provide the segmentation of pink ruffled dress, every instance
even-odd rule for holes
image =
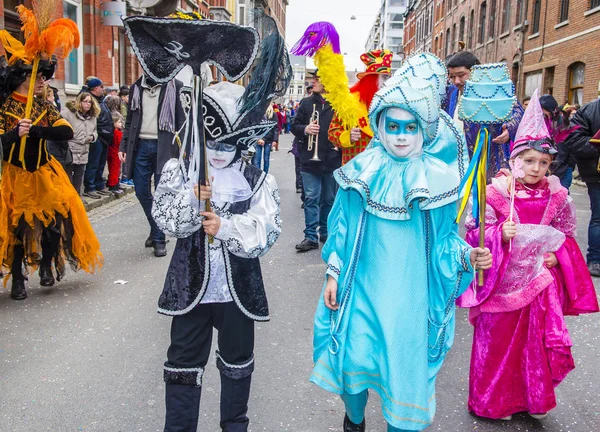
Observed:
[[[499,175],[487,189],[487,198],[485,244],[493,253],[494,265],[485,275],[485,286],[478,287],[471,286],[457,301],[457,306],[470,308],[469,319],[475,329],[472,349],[468,406],[470,411],[479,416],[497,419],[519,412],[537,414],[546,413],[556,406],[555,388],[575,366],[571,351],[572,342],[563,316],[595,312],[599,310],[595,290],[584,259],[574,237],[576,228],[575,209],[567,192],[553,176],[527,188],[517,182],[513,220],[517,223],[517,234],[511,245],[502,242],[502,225],[510,216],[510,201],[507,177]],[[479,229],[475,228],[473,220],[467,220],[467,242],[476,247],[479,242]],[[543,264],[544,254],[554,252],[560,264],[549,270]]]

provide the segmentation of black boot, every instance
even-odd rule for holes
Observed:
[[[247,416],[249,395],[250,395],[251,379],[251,375],[240,379],[232,379],[221,373],[221,400],[220,404],[221,418],[220,426],[223,432],[248,432],[249,420]]]
[[[347,415],[345,415],[343,427],[343,432],[363,432],[366,430],[365,427],[365,419],[363,419],[362,423],[357,425],[351,422]]]
[[[39,269],[40,285],[44,287],[49,287],[54,285],[55,281],[51,266],[53,257],[58,256],[58,252],[60,243],[60,233],[59,229],[60,225],[58,218],[54,225],[48,227],[43,230],[41,243],[42,247],[42,257]]]
[[[167,255],[166,242],[167,241],[154,241],[153,244],[154,251],[154,255],[157,257],[163,257]]]
[[[201,395],[201,387],[192,385],[172,384],[167,383],[165,396],[166,410],[166,415],[164,432],[197,432],[199,413],[199,407]]]
[[[249,423],[247,415],[251,383],[251,375],[254,369],[254,358],[253,356],[246,362],[234,365],[226,363],[217,351],[217,367],[220,371],[221,379],[221,400],[220,404],[221,418],[220,426],[223,432],[247,432]]]
[[[17,278],[13,277],[12,279],[11,298],[14,300],[23,300],[27,298],[27,295],[24,280],[23,278]]]
[[[13,261],[11,271],[12,277],[11,298],[15,300],[22,300],[27,298],[27,295],[24,283],[25,279],[23,274],[22,265],[24,258],[25,253],[22,245],[18,245],[14,247],[13,254]]]
[[[54,285],[55,281],[50,264],[42,263],[41,262],[39,270],[40,281],[40,285],[44,287],[50,287]]]

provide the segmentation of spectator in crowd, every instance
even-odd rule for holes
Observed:
[[[69,122],[73,128],[74,133],[72,139],[68,141],[68,147],[72,157],[72,163],[66,167],[66,171],[76,191],[81,195],[84,173],[88,160],[89,150],[91,143],[96,142],[98,137],[97,132],[97,118],[101,111],[100,107],[94,97],[89,92],[82,92],[77,97],[74,102],[67,103],[61,114],[65,120]]]
[[[302,180],[301,169],[300,153],[298,149],[298,138],[294,137],[291,148],[288,153],[290,153],[294,156],[295,172],[295,181],[296,193],[301,194],[302,208],[304,208],[304,203],[305,197]],[[292,127],[293,129],[293,122]]]
[[[110,87],[106,89],[105,95],[118,96],[119,94],[119,89],[112,87]]]
[[[108,149],[113,140],[114,126],[110,112],[104,103],[104,87],[102,82],[99,78],[93,77],[84,86],[89,92],[99,105],[101,110],[97,118],[97,132],[98,136],[97,140],[90,145],[88,159],[84,176],[84,196],[95,199],[99,198],[103,195],[113,195],[106,187],[103,175],[107,159]]]
[[[552,173],[558,177],[563,187],[569,189],[571,185],[573,171],[576,165],[576,160],[574,156],[570,154],[569,149],[564,142],[571,132],[579,128],[570,124],[569,114],[561,109],[553,96],[549,94],[540,96],[539,101],[543,111],[545,123],[551,137],[557,147],[558,152],[553,163],[552,169]]]
[[[305,97],[308,97],[312,95],[313,90],[313,86],[312,85],[308,85],[306,89],[306,93]]]
[[[282,109],[279,105],[275,104],[273,105],[274,111],[275,115],[276,114],[278,125],[278,132],[281,134],[283,130],[283,114],[281,113],[281,109]]]
[[[54,92],[51,86],[47,83],[45,83],[42,90],[41,97],[43,99],[47,101],[53,105],[56,106],[55,97]]]
[[[531,97],[529,96],[525,96],[522,101],[522,106],[525,110],[526,109],[531,99]]]
[[[564,143],[572,155],[576,158],[578,167],[582,180],[586,183],[591,207],[591,217],[588,229],[588,239],[587,262],[588,268],[592,276],[600,277],[600,195],[599,146],[589,140],[600,130],[600,98],[578,109],[571,122],[579,128],[571,133]]]
[[[163,257],[167,255],[165,234],[159,230],[151,214],[153,196],[151,186],[154,177],[154,184],[158,185],[164,164],[170,159],[179,157],[179,147],[174,144],[174,134],[182,127],[185,117],[180,96],[182,85],[180,81],[174,80],[163,84],[157,83],[144,74],[131,86],[128,107],[128,113],[119,152],[119,158],[125,165],[124,175],[134,182],[136,195],[144,211],[150,226],[150,234],[144,243],[147,248],[153,247],[155,257]]]
[[[285,132],[286,134],[290,133],[291,119],[290,113],[290,109],[286,107],[285,112]]]
[[[127,117],[127,107],[129,96],[129,86],[124,85],[120,87],[120,88],[118,96],[120,97],[121,101],[120,112],[124,119],[128,118]]]
[[[318,70],[314,74],[313,90],[312,95],[302,100],[292,126],[292,133],[296,136],[301,165],[301,172],[305,196],[304,206],[305,220],[304,240],[295,246],[299,252],[306,252],[319,247],[318,241],[325,242],[328,234],[327,225],[327,220],[333,204],[337,188],[337,184],[333,176],[333,171],[341,166],[341,152],[328,140],[328,131],[335,112],[324,98],[325,90],[318,77]],[[313,110],[319,113],[319,123],[311,121]],[[309,146],[309,139],[312,135],[318,141]],[[317,228],[319,228],[319,237],[317,237]],[[313,157],[318,156],[318,161]]]
[[[41,93],[41,94],[35,96],[48,101],[60,111],[61,109],[61,104],[57,88],[52,86],[47,82],[46,82]]]
[[[105,99],[105,104],[111,113],[114,128],[113,141],[109,147],[107,156],[108,172],[107,186],[110,191],[117,196],[121,196],[124,192],[119,183],[121,164],[120,160],[118,156],[121,141],[123,135],[122,131],[125,123],[124,119],[120,112],[121,106],[121,99],[119,96],[111,95],[107,95]]]
[[[252,164],[260,169],[261,167],[261,160],[263,165],[262,170],[268,174],[270,162],[270,155],[271,147],[277,145],[279,135],[277,125],[274,125],[272,129],[261,139],[257,140],[256,150],[254,155],[252,158]],[[272,105],[266,110],[265,120],[271,122],[275,122],[276,120],[275,114]]]
[[[563,110],[569,114],[569,118],[572,119],[575,114],[581,107],[579,104],[575,104],[571,105],[567,103],[565,103]]]
[[[120,87],[119,97],[121,98],[121,105],[120,112],[123,117],[125,123],[126,121],[128,113],[127,107],[128,107],[130,89],[129,86],[124,85]],[[124,172],[124,168],[125,167],[121,166],[121,178],[120,183],[130,186],[133,186],[133,181],[125,176]]]

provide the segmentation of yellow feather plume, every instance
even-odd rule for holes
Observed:
[[[336,114],[344,126],[348,129],[359,127],[359,119],[368,116],[367,110],[361,101],[358,93],[351,93],[349,89],[349,84],[342,55],[334,53],[331,44],[327,44],[316,52],[314,60],[319,72],[319,79],[327,91],[324,97],[331,105]],[[361,129],[370,136],[374,135],[368,125],[360,125]]]
[[[18,40],[11,35],[8,31],[4,30],[0,30],[0,42],[4,48],[7,53],[11,54],[9,61],[9,64],[14,64],[17,59],[21,59],[25,58],[25,46]]]

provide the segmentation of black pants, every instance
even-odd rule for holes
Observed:
[[[301,199],[303,203],[305,199],[305,194],[303,186],[303,182],[301,172],[301,166],[300,157],[294,155],[295,159],[295,174],[296,178],[295,183],[296,189],[300,189],[302,190],[301,195]]]
[[[213,328],[218,329],[218,351],[221,358],[227,363],[235,365],[248,362],[252,357],[254,346],[254,322],[248,318],[242,313],[234,302],[200,304],[188,313],[173,318],[171,329],[171,344],[168,350],[166,368],[170,367],[179,369],[198,368],[204,368],[209,360],[213,333]]]
[[[188,313],[173,318],[171,329],[171,344],[168,350],[164,373],[166,388],[166,411],[165,432],[195,432],[197,427],[203,370],[209,360],[213,331],[213,327],[218,330],[217,366],[221,376],[221,398],[220,405],[222,430],[228,432],[243,432],[247,431],[249,421],[246,415],[252,374],[254,367],[253,351],[254,347],[254,322],[245,316],[233,302],[226,303],[200,304]]]
[[[77,192],[80,196],[82,192],[81,190],[83,183],[84,175],[86,167],[86,164],[70,164],[65,166],[65,169],[70,179],[73,186]]]

